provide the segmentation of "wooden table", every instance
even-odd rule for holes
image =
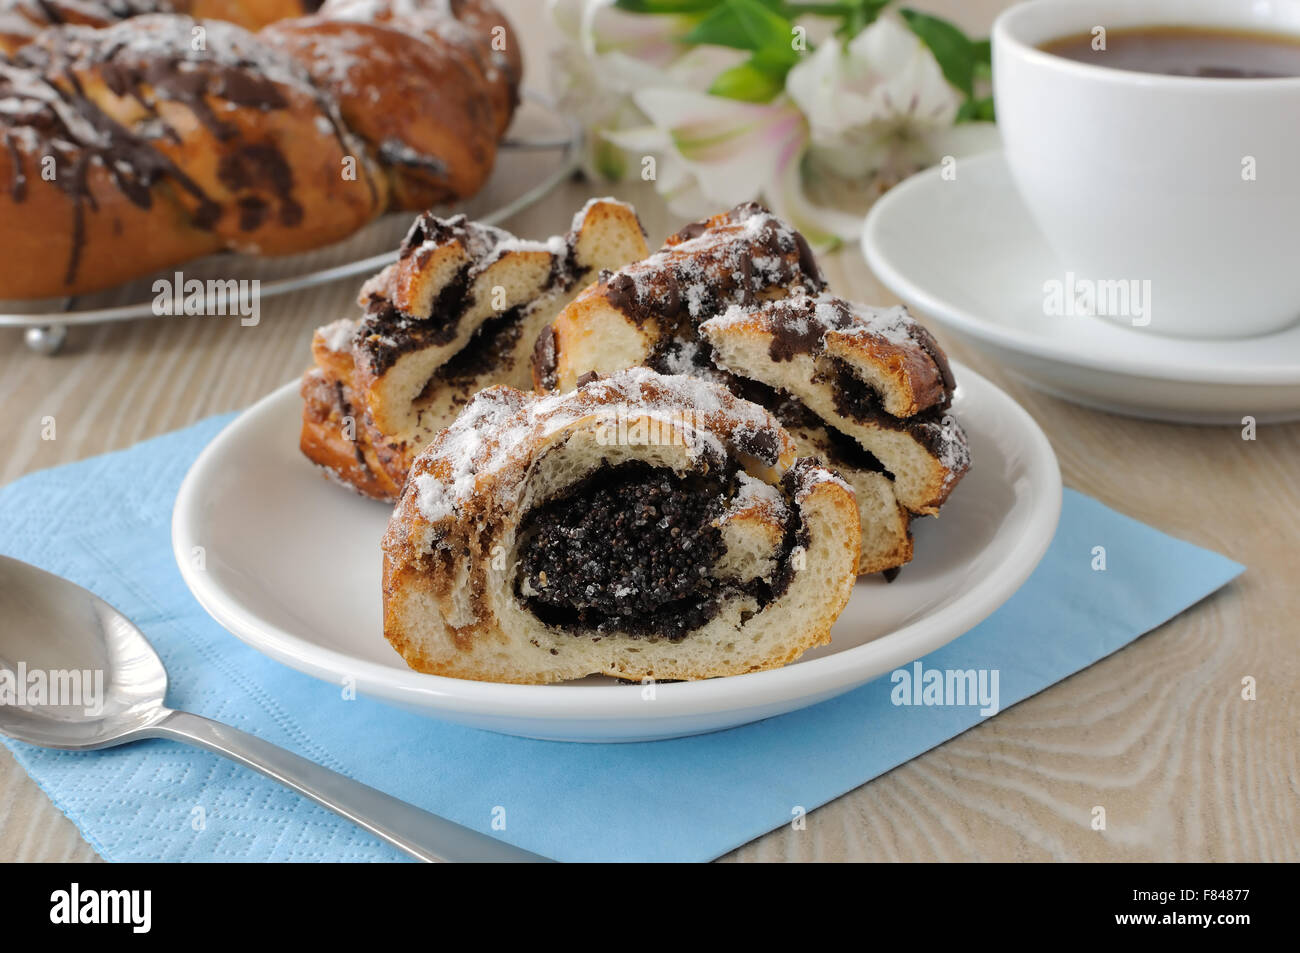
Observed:
[[[1038,420],[1056,448],[1066,484],[1172,534],[1224,553],[1249,568],[1233,585],[1122,651],[809,815],[806,830],[779,829],[731,854],[734,860],[1300,860],[1300,654],[1297,649],[1300,588],[1296,584],[1300,526],[1300,425],[1261,426],[1254,442],[1244,442],[1237,428],[1197,428],[1132,420],[1079,408],[1027,389],[985,357],[946,338],[948,351],[1009,391]],[[117,449],[220,412],[242,408],[303,371],[313,328],[352,311],[355,283],[343,283],[265,302],[257,327],[195,317],[144,320],[73,331],[64,353],[49,359],[26,351],[19,332],[0,331],[0,483],[34,470]],[[97,856],[6,752],[0,754],[0,860],[93,860]],[[580,202],[611,187],[574,182],[508,224],[522,236],[541,237],[563,228]],[[833,289],[847,296],[885,304],[893,301],[851,249],[822,259]],[[545,41],[536,0],[503,4],[530,44],[531,83],[545,86]],[[611,190],[636,204],[655,242],[681,224],[639,183]],[[916,4],[947,13],[972,32],[985,32],[1001,0]],[[1241,700],[1241,681],[1247,674],[1258,680],[1258,700]],[[1106,807],[1107,831],[1093,831],[1090,822],[1095,805]],[[41,418],[57,418],[57,440],[41,440]]]

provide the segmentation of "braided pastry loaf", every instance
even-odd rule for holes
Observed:
[[[262,5],[251,0],[6,0],[0,34],[0,136],[0,299],[78,294],[224,249],[286,255],[340,240],[391,207],[417,209],[471,194],[482,186],[494,163],[497,143],[517,103],[518,49],[504,20],[486,0],[327,0],[315,15],[280,20],[305,5],[287,0]],[[160,9],[232,18],[199,20]],[[43,18],[70,22],[30,31]]]
[[[594,199],[575,215],[569,233],[541,242],[522,241],[500,229],[468,221],[462,216],[444,220],[427,213],[418,218],[401,246],[398,260],[362,287],[363,318],[340,320],[316,332],[313,342],[314,367],[305,375],[302,452],[337,478],[366,495],[385,500],[396,500],[413,459],[480,389],[497,383],[526,388],[531,384],[530,358],[538,333],[600,269],[617,267],[646,254],[642,229],[634,210],[624,203]]]
[[[144,14],[179,13],[202,19],[216,19],[236,24],[250,30],[256,30],[278,20],[313,13],[320,5],[320,0],[0,0],[0,53],[11,54],[51,27],[65,24],[101,28]]]
[[[710,382],[634,368],[603,379],[593,378],[567,394],[542,396],[502,386],[482,391],[416,461],[384,539],[384,632],[409,665],[420,671],[463,678],[520,683],[547,683],[599,673],[626,678],[693,679],[750,672],[787,664],[812,646],[824,644],[854,585],[859,535],[857,510],[850,488],[813,460],[797,459],[794,442],[769,413]]]
[[[932,337],[900,308],[876,313],[823,294],[824,282],[803,236],[764,209],[752,203],[683,229],[653,256],[613,272],[578,296],[542,334],[534,359],[534,381],[540,389],[570,390],[586,372],[608,373],[634,364],[713,380],[772,412],[789,431],[801,455],[823,458],[853,487],[861,513],[860,573],[891,570],[911,560],[913,548],[909,527],[913,514],[935,514],[970,464],[963,431],[946,412],[954,384],[944,355]]]

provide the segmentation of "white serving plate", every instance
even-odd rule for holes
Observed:
[[[663,739],[719,730],[799,709],[834,697],[939,648],[986,618],[1020,587],[1038,563],[1054,535],[1061,504],[1061,481],[1053,449],[1031,417],[1001,390],[960,365],[953,411],[969,432],[974,465],[938,518],[915,522],[917,558],[889,585],[879,575],[861,580],[833,632],[833,641],[783,669],[710,680],[659,685],[647,701],[641,687],[598,678],[550,686],[523,686],[472,681],[417,673],[409,669],[381,635],[380,544],[390,507],[358,497],[328,480],[298,452],[301,405],[297,383],[287,384],[243,413],[202,452],[182,484],[173,515],[173,546],[182,574],[197,599],[217,621],[246,643],[287,665],[337,685],[350,678],[362,694],[432,717],[505,733],[554,740],[603,742]],[[204,547],[205,569],[198,570],[190,556],[195,546]]]
[[[922,316],[983,349],[1031,386],[1067,400],[1119,414],[1185,423],[1240,425],[1250,415],[1260,422],[1300,419],[1300,324],[1269,335],[1235,339],[1177,338],[1151,333],[1103,317],[1045,315],[1044,280],[1065,280],[1066,266],[1058,262],[1018,196],[1002,153],[996,152],[958,160],[955,178],[945,180],[939,167],[919,174],[886,193],[868,214],[861,241],[866,262],[881,281]]]

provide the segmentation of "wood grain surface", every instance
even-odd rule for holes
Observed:
[[[1065,483],[1155,527],[1229,556],[1249,569],[1222,592],[1103,661],[807,816],[806,830],[780,829],[736,851],[727,860],[1300,860],[1300,586],[1300,425],[1260,426],[1256,441],[1244,442],[1238,429],[1177,426],[1127,419],[1077,407],[1029,390],[988,359],[939,333],[948,351],[1009,391],[1039,422],[1056,448]],[[315,326],[353,311],[354,281],[263,302],[261,324],[245,328],[228,319],[162,318],[73,330],[64,352],[51,359],[27,352],[20,331],[0,330],[0,483],[42,468],[117,449],[220,412],[245,407],[303,370]],[[5,751],[0,754],[0,861],[94,860],[95,853]],[[612,192],[635,203],[656,243],[680,224],[645,185],[612,187],[574,181],[507,225],[523,236],[541,237],[561,229],[589,194]],[[894,301],[851,249],[822,258],[830,283],[840,294],[879,304]],[[529,42],[530,83],[546,86],[546,34],[537,0],[500,0]],[[986,32],[1000,0],[916,3],[950,16],[972,31]],[[41,418],[51,414],[58,420],[57,440],[41,440]],[[1249,674],[1258,681],[1258,700],[1241,699],[1241,680]],[[1089,823],[1094,805],[1106,808],[1107,830],[1095,832]]]

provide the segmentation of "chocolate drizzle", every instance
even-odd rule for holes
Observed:
[[[845,328],[853,324],[853,315],[846,302],[834,301],[826,314],[818,314],[814,299],[802,298],[796,302],[782,301],[768,307],[772,320],[772,339],[768,349],[771,359],[778,362],[790,361],[796,355],[818,353],[822,347],[822,340],[828,330]]]
[[[930,360],[939,381],[926,381],[922,408],[944,409],[950,404],[955,384],[948,358],[930,332],[899,308],[897,315],[886,311],[880,317],[859,315],[848,301],[828,295],[798,296],[766,304],[761,313],[771,334],[768,352],[774,362],[787,362],[799,355],[811,355],[822,359],[827,334],[837,331],[865,332],[896,349],[912,343]],[[858,408],[857,419],[883,412],[871,409],[870,404],[879,405],[879,395],[872,392],[866,383],[856,379],[848,365],[836,359],[833,373],[840,396],[836,400]],[[880,320],[882,324],[872,325],[872,320]]]
[[[438,156],[413,151],[404,141],[389,139],[379,144],[377,154],[382,163],[389,166],[397,166],[419,170],[437,178],[444,178],[448,171],[447,162]]]
[[[605,279],[602,290],[610,304],[639,326],[653,320],[661,330],[693,337],[698,325],[735,305],[744,307],[756,304],[760,294],[772,288],[797,286],[812,294],[824,288],[824,281],[805,239],[756,203],[747,203],[713,219],[692,223],[670,238],[663,250],[645,261],[627,267]]]
[[[100,209],[95,197],[102,174],[135,208],[151,209],[154,187],[165,178],[190,198],[188,217],[194,228],[214,231],[223,217],[223,207],[154,144],[158,140],[179,144],[181,137],[158,109],[161,102],[181,104],[212,137],[232,147],[218,157],[217,178],[234,195],[232,221],[246,233],[272,220],[289,228],[303,221],[303,208],[294,196],[294,174],[285,156],[273,140],[239,142],[240,126],[222,118],[226,108],[281,111],[290,105],[285,91],[291,87],[315,99],[335,138],[342,144],[344,134],[334,114],[300,66],[233,24],[212,21],[201,24],[208,38],[204,49],[193,48],[195,21],[183,16],[143,16],[102,31],[80,26],[54,26],[19,51],[13,61],[0,60],[0,128],[12,167],[9,191],[17,203],[30,196],[26,161],[50,157],[54,164],[53,181],[73,202],[72,239],[65,279],[69,285],[76,281],[86,235],[86,214]],[[134,101],[144,115],[127,128],[87,95],[81,78],[94,75],[113,96]],[[112,9],[133,18],[141,5],[131,2]]]

